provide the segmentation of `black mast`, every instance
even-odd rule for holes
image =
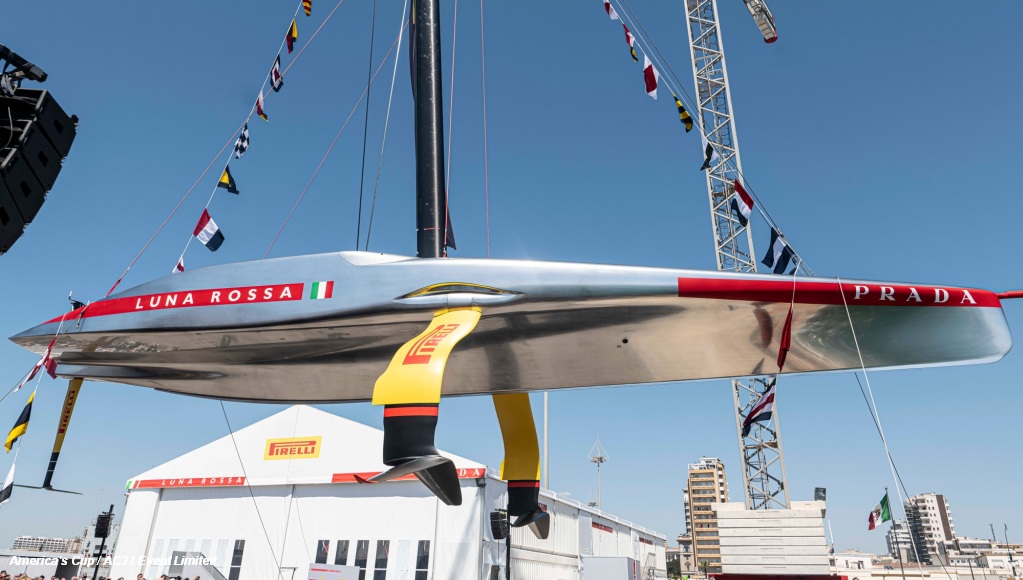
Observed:
[[[421,258],[443,257],[446,238],[446,218],[447,214],[445,190],[441,69],[441,51],[439,21],[439,0],[412,0],[413,41],[415,65],[413,82],[415,105],[416,181],[417,209],[417,256]]]

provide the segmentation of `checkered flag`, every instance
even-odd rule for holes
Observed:
[[[235,143],[234,148],[234,154],[236,158],[240,158],[246,151],[249,145],[249,133],[247,123],[246,123]]]

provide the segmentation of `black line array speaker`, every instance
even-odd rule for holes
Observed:
[[[55,182],[76,135],[77,118],[68,116],[47,90],[17,88],[12,95],[0,95],[0,253],[6,252],[22,234],[25,226],[35,218]]]

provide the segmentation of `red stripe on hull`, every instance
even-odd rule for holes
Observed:
[[[842,282],[841,289],[838,282],[800,281],[789,276],[778,280],[757,280],[721,278],[678,278],[678,296],[688,298],[699,298],[754,302],[788,303],[793,301],[793,286],[795,290],[794,302],[800,304],[867,306],[928,306],[951,307],[1001,307],[998,295],[987,290],[917,285]]]
[[[192,290],[187,290],[102,300],[72,312],[46,321],[46,323],[59,322],[62,318],[66,321],[71,320],[128,313],[191,307],[218,306],[302,300],[304,284],[300,283]]]

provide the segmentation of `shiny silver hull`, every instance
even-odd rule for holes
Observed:
[[[424,329],[438,309],[474,305],[483,311],[477,329],[458,345],[448,362],[444,384],[446,396],[734,377],[775,373],[786,316],[792,306],[791,347],[784,366],[785,374],[858,369],[860,365],[853,328],[867,368],[897,368],[990,362],[1002,358],[1012,343],[998,297],[989,291],[953,287],[566,263],[462,259],[420,259],[356,252],[345,252],[216,266],[168,276],[121,293],[12,337],[13,342],[41,354],[59,328],[62,332],[52,350],[60,375],[122,383],[205,397],[268,402],[333,402],[370,400],[375,382],[399,347]]]

